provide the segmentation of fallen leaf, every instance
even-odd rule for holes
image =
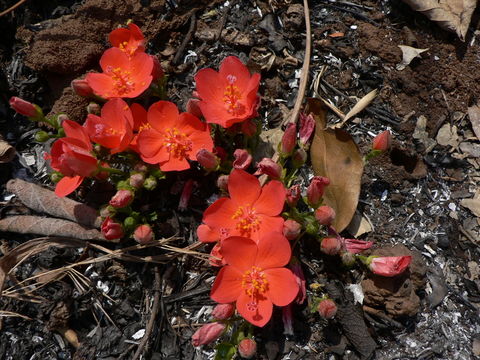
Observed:
[[[353,107],[344,117],[341,123],[336,124],[331,128],[341,128],[345,122],[365,109],[373,100],[376,96],[377,94],[377,90],[375,89],[367,94],[358,101]]]
[[[477,104],[468,108],[468,113],[472,127],[473,130],[477,138],[480,140],[480,108]]]
[[[411,62],[414,58],[419,57],[420,54],[428,50],[429,50],[429,48],[423,49],[414,48],[409,46],[403,45],[398,45],[402,51],[402,55],[403,55],[402,61],[398,64],[397,63],[396,69],[400,71],[401,70],[405,69]]]
[[[312,112],[316,122],[315,134],[310,151],[312,165],[315,175],[328,177],[330,180],[330,185],[326,187],[324,195],[324,203],[335,210],[337,215],[333,223],[334,228],[339,232],[345,229],[351,221],[357,207],[360,192],[361,182],[361,178],[363,171],[363,161],[358,147],[349,133],[341,129],[326,129],[326,109],[320,99],[308,98],[308,113]]]
[[[478,158],[479,156],[480,158],[480,144],[473,143],[469,142],[463,142],[461,143],[460,143],[459,147],[461,151],[469,156]]]
[[[355,212],[355,213],[350,223],[347,227],[348,232],[354,236],[356,238],[364,234],[372,231],[372,228],[369,221],[361,214],[359,212]]]
[[[462,199],[460,203],[460,205],[464,207],[469,209],[475,216],[480,217],[480,198],[474,198],[472,199]]]
[[[471,18],[476,6],[477,0],[402,0],[406,3],[414,10],[423,13],[431,20],[437,22],[439,26],[449,31],[455,32],[462,41],[465,41],[465,37],[470,23]]]
[[[455,148],[457,147],[459,142],[459,138],[457,133],[457,129],[456,125],[452,126],[448,123],[445,123],[440,129],[437,134],[436,140],[438,144],[442,145],[443,146],[451,146]]]
[[[429,137],[427,129],[427,119],[424,115],[420,115],[417,120],[415,130],[414,128],[413,138],[418,140],[425,145],[425,153],[429,153],[437,144],[437,142],[433,139]]]

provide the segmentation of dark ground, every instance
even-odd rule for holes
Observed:
[[[480,302],[479,221],[468,209],[460,205],[464,199],[479,196],[479,140],[473,132],[466,108],[477,103],[480,92],[478,10],[474,15],[465,43],[397,1],[342,3],[311,1],[312,40],[311,80],[327,65],[318,89],[308,86],[308,97],[316,91],[346,113],[364,94],[379,88],[379,94],[370,107],[346,125],[361,148],[367,151],[373,135],[389,127],[395,138],[392,152],[373,160],[365,170],[358,210],[374,228],[360,238],[374,241],[377,248],[400,243],[416,253],[415,267],[397,284],[384,285],[367,278],[363,280],[368,334],[377,342],[376,359],[474,359],[480,352],[480,324],[477,307]],[[70,81],[97,67],[100,55],[107,46],[107,33],[130,18],[145,31],[149,53],[158,54],[170,78],[168,92],[173,101],[184,107],[192,92],[194,73],[202,67],[216,67],[226,55],[236,55],[262,76],[260,113],[266,127],[275,127],[295,101],[305,48],[303,8],[299,1],[238,1],[228,4],[217,1],[84,1],[28,2],[0,19],[1,40],[0,45],[0,133],[17,148],[18,156],[11,164],[0,164],[2,217],[13,211],[3,186],[9,178],[22,178],[51,187],[42,154],[46,149],[33,140],[36,127],[8,108],[8,98],[15,95],[41,105],[45,112],[64,112],[78,122],[83,120],[87,103],[68,88]],[[0,359],[132,359],[139,337],[134,336],[149,320],[154,293],[154,264],[109,261],[76,268],[91,287],[80,289],[73,273],[49,283],[35,293],[43,299],[41,303],[18,300],[14,295],[0,297],[0,309],[28,316],[29,320],[0,313]],[[207,322],[212,303],[207,294],[215,273],[198,258],[183,256],[160,266],[162,301],[146,359],[212,359],[211,349],[195,350],[189,343],[198,323]],[[362,345],[347,334],[359,324],[327,323],[304,307],[295,309],[295,337],[284,339],[279,313],[265,329],[258,331],[259,359],[362,359]],[[171,214],[179,195],[171,201],[161,200],[164,211],[163,236],[180,233],[179,247],[194,242],[193,235],[211,192],[200,187],[193,195],[190,211]],[[342,279],[344,284],[359,284],[364,277],[358,270],[344,276],[318,253],[318,245],[307,245],[302,256],[308,283],[330,280],[334,292],[342,287],[332,279]],[[14,271],[18,281],[43,270],[60,267],[87,256],[71,249],[51,250],[32,257]],[[399,44],[428,50],[400,72],[395,66],[403,59]],[[5,232],[1,236],[2,253],[31,238]],[[81,344],[76,351],[58,332],[63,325],[75,331]],[[82,200],[97,206],[93,195],[100,190],[85,187],[77,194]],[[436,135],[447,126],[457,134],[447,137],[448,146]],[[426,117],[426,132],[420,134],[417,120]],[[0,1],[1,10],[11,6],[15,1]],[[95,249],[87,249],[87,255],[95,257]],[[179,179],[173,179],[165,186],[169,188]],[[334,114],[329,114],[330,121],[338,121]],[[328,36],[341,31],[344,36]]]

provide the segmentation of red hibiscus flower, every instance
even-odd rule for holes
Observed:
[[[101,117],[91,114],[89,114],[84,125],[92,141],[110,149],[112,154],[125,150],[128,146],[133,136],[132,130],[133,122],[132,112],[128,106],[123,100],[117,98],[109,101],[101,108]]]
[[[147,54],[139,51],[130,57],[124,52],[118,48],[113,47],[105,51],[100,60],[100,65],[104,73],[90,73],[86,75],[86,80],[95,93],[100,96],[107,99],[118,97],[123,98],[133,98],[138,96],[146,90],[150,85],[152,81],[152,77],[153,59]]]
[[[209,68],[200,70],[195,77],[197,91],[200,101],[199,106],[203,115],[208,123],[215,123],[227,128],[236,123],[242,122],[256,116],[259,99],[257,94],[260,78],[260,74],[250,75],[248,69],[237,57],[229,56],[221,63],[219,72]]]
[[[231,303],[236,302],[236,307],[241,316],[254,325],[262,327],[271,319],[273,305],[285,306],[291,303],[298,294],[299,288],[297,281],[291,271],[284,267],[289,261],[291,256],[291,250],[288,240],[281,234],[273,232],[267,234],[257,243],[250,239],[242,237],[230,237],[223,241],[221,251],[227,265],[221,269],[213,285],[211,292],[211,298],[218,303]]]
[[[75,122],[70,120],[64,120],[62,125],[67,136],[58,140],[53,145],[50,154],[46,154],[46,158],[51,160],[51,167],[65,176],[56,184],[55,192],[58,196],[62,197],[67,195],[74,191],[82,182],[84,178],[94,175],[98,170],[97,159],[91,154],[92,146],[86,131],[82,126]]]
[[[255,241],[272,231],[282,233],[284,220],[280,215],[284,205],[286,194],[286,190],[281,182],[273,180],[268,183],[262,188],[256,177],[242,170],[234,169],[230,175],[228,181],[228,187],[230,198],[226,197],[220,198],[205,211],[203,221],[207,227],[201,225],[197,233],[201,241],[206,242],[220,240],[220,234],[228,234],[228,236],[242,236],[250,238]],[[219,235],[218,239],[215,234]]]
[[[210,135],[209,127],[194,116],[188,113],[179,114],[177,106],[173,103],[166,101],[160,101],[153,104],[149,109],[147,115],[148,122],[143,130],[139,133],[137,141],[137,148],[143,160],[148,163],[153,164],[159,164],[162,171],[176,171],[188,169],[190,166],[187,160],[196,160],[196,155],[201,148],[213,152],[213,142]]]
[[[128,28],[119,28],[112,31],[109,35],[109,40],[112,45],[113,46],[123,51],[129,56],[133,55],[136,52],[142,52],[146,49],[144,47],[145,39],[142,32],[138,26],[132,23],[129,23]]]

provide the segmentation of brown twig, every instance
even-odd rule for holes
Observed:
[[[179,61],[183,54],[186,46],[190,40],[195,30],[196,26],[196,15],[194,11],[191,16],[189,29],[179,48],[178,49],[172,62],[173,65],[178,65]]]
[[[146,346],[152,332],[156,317],[158,313],[161,291],[161,280],[159,268],[160,267],[156,266],[154,268],[155,279],[154,290],[154,300],[150,317],[146,327],[145,333],[132,359],[132,360],[136,360],[140,357],[144,350]]]
[[[229,14],[230,10],[233,6],[235,3],[235,1],[231,1],[228,6],[226,6],[219,26],[214,38],[215,41],[218,41],[221,35],[223,29],[224,29],[228,14]]]
[[[0,13],[0,17],[7,14],[12,11],[14,10],[21,5],[27,1],[28,0],[21,0],[9,8]]]

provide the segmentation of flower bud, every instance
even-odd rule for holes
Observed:
[[[372,150],[375,150],[383,152],[387,151],[390,148],[391,144],[391,135],[390,131],[386,130],[374,137],[372,144]]]
[[[71,82],[71,86],[77,95],[84,97],[88,97],[93,95],[94,94],[93,90],[85,79],[76,79]]]
[[[388,277],[392,277],[400,274],[404,272],[410,264],[413,256],[382,257],[375,256],[371,256],[367,259],[367,263],[371,271],[378,275]]]
[[[287,306],[282,307],[282,319],[284,326],[284,335],[294,336],[293,325],[293,324],[292,304],[287,305]]]
[[[202,118],[203,116],[202,112],[199,106],[200,100],[196,99],[189,99],[186,106],[186,112],[187,112],[197,117],[198,118]]]
[[[252,157],[248,152],[247,150],[243,149],[236,149],[234,152],[235,161],[234,159],[233,163],[233,167],[236,169],[246,170],[250,165],[252,161]]]
[[[103,218],[109,217],[113,217],[115,215],[116,211],[117,210],[113,207],[109,205],[105,205],[107,206],[103,206],[100,210],[100,216]]]
[[[334,301],[330,299],[325,299],[321,301],[320,302],[317,309],[319,313],[322,317],[326,319],[330,319],[334,317],[337,311],[337,307]]]
[[[334,209],[329,206],[324,205],[319,207],[315,210],[315,217],[319,223],[319,224],[328,226],[332,224],[332,223],[335,218],[336,214],[334,210]]]
[[[50,174],[50,179],[53,183],[57,183],[65,176],[59,172],[55,171]]]
[[[249,119],[244,121],[241,123],[241,132],[247,136],[254,136],[257,131],[257,125],[253,120]]]
[[[214,171],[218,168],[220,161],[218,157],[216,156],[211,152],[205,149],[201,149],[196,153],[196,158],[199,164],[208,171]]]
[[[46,132],[41,130],[42,131],[38,131],[35,135],[35,141],[40,142],[45,142],[49,140],[50,139],[50,135]]]
[[[255,355],[257,351],[257,345],[255,341],[253,339],[249,338],[244,338],[239,342],[238,347],[238,351],[241,357],[248,359],[252,359]]]
[[[97,115],[97,116],[101,114],[101,108],[99,104],[95,103],[92,102],[87,105],[87,113],[90,114]]]
[[[312,135],[315,129],[315,120],[312,115],[312,114],[307,115],[303,113],[301,113],[299,118],[300,122],[299,139],[300,145],[304,148],[308,148],[310,141]]]
[[[299,148],[301,149],[297,149],[292,156],[292,164],[294,168],[299,168],[304,165],[306,161],[308,156],[306,152],[303,148]]]
[[[293,220],[289,219],[284,222],[283,231],[283,235],[289,240],[293,240],[297,238],[300,234],[302,229],[302,226],[297,222]]]
[[[129,216],[125,218],[123,223],[124,227],[127,231],[131,231],[132,230],[136,227],[137,223],[137,222],[136,218],[132,217],[133,216]]]
[[[322,239],[321,244],[321,251],[326,254],[329,255],[334,255],[338,254],[341,248],[341,244],[339,240],[335,237],[327,237]]]
[[[144,183],[145,179],[145,175],[142,173],[136,173],[131,175],[128,181],[130,185],[131,186],[136,189],[138,189],[142,187]]]
[[[254,174],[254,175],[260,175],[264,174],[268,176],[273,179],[277,179],[281,178],[282,174],[282,167],[277,163],[271,159],[269,158],[264,158],[258,163],[257,164],[257,169],[258,169]]]
[[[354,265],[356,260],[355,255],[352,253],[348,251],[344,251],[343,253],[342,251],[341,258],[342,262],[345,266],[350,267]]]
[[[134,165],[134,171],[138,172],[142,172],[144,173],[148,171],[148,168],[146,164],[141,162],[139,162]]]
[[[152,55],[151,57],[153,61],[153,66],[151,76],[152,74],[153,82],[155,82],[164,76],[164,72],[161,66],[160,62],[157,57]]]
[[[122,225],[114,221],[109,217],[106,217],[101,226],[101,231],[106,240],[111,240],[123,238],[124,234],[122,226]]]
[[[225,324],[218,322],[210,323],[204,325],[195,332],[192,337],[192,343],[194,347],[202,345],[209,344],[219,338],[225,330],[226,326]]]
[[[216,305],[212,312],[212,317],[217,320],[224,320],[228,319],[234,314],[235,310],[235,305],[231,303],[226,303],[228,304],[220,304]]]
[[[149,225],[143,224],[144,225],[139,225],[135,230],[133,236],[136,241],[141,244],[144,244],[149,242],[153,240],[154,235],[152,229]]]
[[[28,117],[34,119],[42,118],[43,117],[43,113],[39,107],[29,102],[17,97],[11,97],[9,101],[10,106],[18,113],[20,114]]]
[[[155,177],[153,176],[148,176],[150,177],[146,178],[144,183],[143,186],[146,190],[153,190],[155,189],[157,185],[157,181]]]
[[[286,201],[289,206],[293,208],[296,207],[299,200],[301,196],[301,190],[300,185],[293,185],[293,186],[286,190]]]
[[[226,192],[228,192],[228,182],[229,176],[227,175],[222,175],[218,177],[217,182],[217,187],[222,190]]]
[[[190,179],[184,184],[182,192],[180,197],[179,206],[178,205],[179,210],[183,211],[187,209],[188,205],[195,183],[193,179]]]
[[[320,205],[324,191],[325,186],[329,185],[330,181],[328,178],[320,176],[313,177],[309,186],[307,189],[307,200],[310,206],[316,209]]]
[[[123,208],[131,204],[134,198],[134,197],[133,193],[129,190],[118,190],[116,194],[112,197],[109,203],[112,206],[116,208]]]
[[[296,145],[296,138],[297,134],[296,129],[296,124],[294,123],[289,123],[284,133],[282,138],[281,143],[280,153],[284,156],[289,156],[293,151]]]

